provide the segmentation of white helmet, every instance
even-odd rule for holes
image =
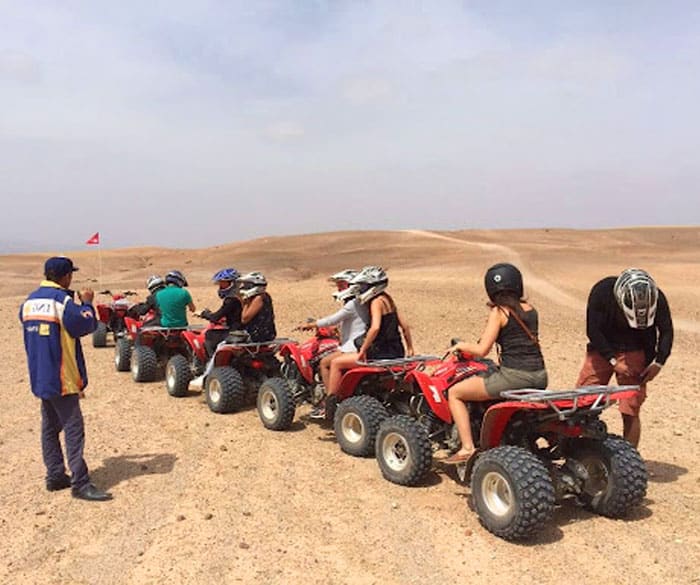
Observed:
[[[146,286],[148,290],[151,294],[155,293],[158,290],[166,286],[165,281],[162,276],[158,275],[151,275],[146,282]]]
[[[350,283],[353,278],[358,274],[358,271],[353,269],[345,269],[330,276],[328,280],[332,282],[345,282]]]
[[[658,289],[655,282],[647,272],[641,269],[630,268],[623,271],[615,282],[613,290],[616,301],[624,313],[630,327],[636,329],[645,329],[653,326],[657,307],[658,295]]]
[[[238,281],[239,285],[239,294],[244,299],[250,298],[265,292],[267,284],[266,279],[262,273],[258,272],[251,272],[240,277]]]
[[[359,285],[349,285],[348,287],[342,290],[337,291],[333,293],[333,298],[337,301],[345,303],[351,300],[357,296],[359,292]]]
[[[375,266],[366,266],[351,280],[350,289],[354,289],[354,292],[360,303],[366,303],[386,289],[388,284],[388,277],[385,271],[381,267]]]

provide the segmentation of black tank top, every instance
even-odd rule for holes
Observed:
[[[274,340],[276,336],[276,331],[273,305],[272,300],[269,294],[263,292],[263,306],[251,321],[245,326],[245,330],[250,334],[251,341],[256,342],[262,342]]]
[[[397,312],[393,311],[382,315],[379,332],[367,352],[367,359],[390,359],[405,357],[405,351],[399,330],[399,325]]]
[[[500,347],[500,360],[501,366],[513,369],[528,371],[537,371],[545,368],[543,357],[539,347],[528,335],[522,327],[512,316],[509,309],[507,324],[500,330],[496,341]],[[534,336],[538,336],[538,314],[534,308],[527,311],[522,311],[518,314]]]

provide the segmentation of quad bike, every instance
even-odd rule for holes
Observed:
[[[137,295],[135,291],[125,291],[122,293],[113,293],[109,290],[102,290],[98,294],[111,296],[111,301],[107,303],[97,303],[96,308],[97,316],[98,320],[97,327],[92,334],[92,339],[93,347],[105,347],[107,344],[107,338],[109,331],[113,334],[115,342],[124,335],[125,329],[125,324],[124,320],[127,315],[131,316],[129,311],[133,305],[126,297]]]
[[[114,359],[115,369],[120,372],[128,372],[131,368],[131,357],[133,348],[139,332],[142,327],[155,316],[151,311],[140,317],[132,316],[128,315],[124,317],[124,329],[123,334],[118,337],[115,342],[115,348]]]
[[[194,325],[180,328],[171,328],[159,326],[142,326],[138,328],[136,333],[130,359],[130,367],[133,380],[137,382],[151,382],[156,380],[159,372],[164,370],[171,359],[175,356],[179,355],[186,359],[189,357],[190,351],[185,335],[191,332],[201,331],[202,327]]]
[[[279,347],[279,354],[283,359],[280,369],[281,377],[272,377],[264,381],[260,387],[257,399],[257,410],[263,425],[270,430],[289,430],[294,418],[296,406],[306,402],[317,406],[325,396],[319,369],[322,358],[338,350],[339,345],[337,328],[331,327],[321,327],[316,329],[315,335],[302,343],[290,342]]]
[[[375,447],[375,438],[381,422],[392,414],[404,411],[404,407],[392,399],[403,392],[406,376],[412,371],[423,364],[438,360],[437,356],[413,356],[405,358],[374,360],[358,362],[358,366],[347,371],[341,379],[339,389],[336,395],[337,408],[327,402],[326,409],[327,417],[333,420],[336,438],[342,450],[351,455],[361,457],[373,456]]]
[[[187,352],[172,354],[165,367],[165,376],[166,388],[170,396],[177,397],[182,397],[186,396],[191,381],[204,373],[207,360],[207,355],[205,343],[206,333],[212,330],[227,330],[223,324],[210,322],[203,329],[195,330],[187,330],[182,333],[182,338]]]
[[[281,347],[290,343],[290,339],[280,338],[265,342],[252,342],[248,333],[244,331],[232,331],[224,342],[218,345],[214,354],[207,365],[203,380],[205,397],[210,410],[217,413],[229,413],[238,410],[245,405],[247,399],[256,396],[260,387],[268,378],[280,377],[280,361],[275,356]]]
[[[599,414],[617,400],[631,396],[640,389],[636,386],[592,386],[577,389],[556,391],[527,389],[501,392],[501,400],[468,403],[477,453],[458,469],[460,480],[470,482],[474,505],[480,521],[491,533],[508,540],[525,538],[539,531],[551,517],[556,503],[571,497],[594,512],[613,518],[624,517],[646,495],[647,475],[643,461],[634,447],[622,438],[609,434]],[[491,364],[465,355],[459,355],[408,372],[400,389],[407,395],[391,397],[391,402],[408,406],[408,412],[385,418],[380,424],[376,439],[376,457],[384,478],[402,485],[416,485],[431,468],[433,449],[444,447],[454,451],[460,447],[447,402],[447,388],[465,377],[483,372]]]

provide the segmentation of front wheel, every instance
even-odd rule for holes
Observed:
[[[295,403],[293,393],[288,383],[284,378],[275,377],[273,378],[268,378],[259,388],[257,399],[257,408],[259,416],[263,424],[267,429],[274,430],[286,430],[291,427],[295,413]]]
[[[385,479],[400,485],[413,486],[419,483],[430,469],[432,464],[432,452],[431,443],[426,428],[410,417],[403,415],[397,415],[386,419],[380,425],[376,440],[375,448],[377,461]]]
[[[187,395],[189,384],[192,378],[191,370],[187,358],[179,353],[171,357],[168,361],[165,372],[166,387],[169,395],[175,397],[183,397]]]
[[[523,448],[512,446],[503,446],[491,449],[478,456],[474,464],[471,479],[471,488],[474,505],[481,523],[492,533],[507,540],[513,540],[525,538],[539,531],[552,516],[555,503],[555,492],[547,469],[537,457]]]
[[[124,337],[121,337],[116,340],[114,361],[116,370],[120,372],[124,372],[129,371],[132,351],[132,344],[130,340]]]
[[[92,341],[93,347],[106,347],[107,343],[107,328],[105,323],[101,321],[98,321],[96,330],[92,334]]]
[[[647,484],[647,472],[643,461],[637,450],[629,442],[618,436],[609,435],[604,441],[586,440],[576,441],[570,456],[585,467],[587,476],[583,482],[583,490],[579,498],[586,507],[599,514],[613,518],[622,518],[634,507],[640,504],[646,494]]]
[[[236,411],[243,405],[246,395],[246,389],[242,378],[240,374],[236,369],[229,367],[216,367],[206,379],[205,390],[205,397],[210,410],[217,413],[228,413]]]
[[[367,457],[373,455],[375,451],[375,439],[381,422],[389,416],[385,407],[375,398],[365,395],[351,397],[338,404],[334,419],[334,428],[337,441],[344,452],[357,457]]]

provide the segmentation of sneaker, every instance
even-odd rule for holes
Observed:
[[[190,381],[190,382],[189,386],[194,389],[202,389],[203,387],[204,380],[204,376],[203,374],[199,376]]]
[[[325,419],[326,414],[325,407],[322,405],[316,407],[310,412],[309,417],[311,419]]]

